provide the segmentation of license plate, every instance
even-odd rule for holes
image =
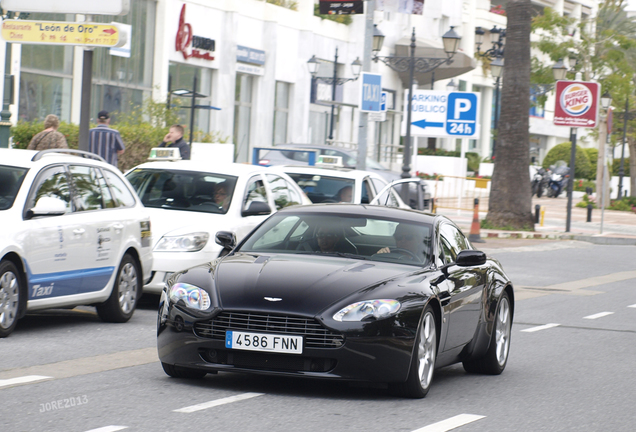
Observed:
[[[234,331],[226,331],[225,347],[231,349],[292,354],[302,354],[303,344],[303,336],[297,336],[268,334]]]

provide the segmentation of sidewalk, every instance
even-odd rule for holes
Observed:
[[[636,213],[632,212],[605,210],[603,214],[603,229],[601,234],[601,209],[593,209],[591,222],[587,222],[587,209],[574,207],[582,198],[573,198],[570,226],[570,231],[566,233],[567,205],[567,197],[563,195],[558,198],[532,198],[532,211],[534,216],[535,205],[543,206],[545,211],[543,225],[535,224],[535,231],[480,230],[480,237],[487,242],[489,238],[519,238],[587,241],[598,244],[627,245],[636,245]],[[473,212],[442,209],[438,212],[452,219],[468,236],[472,224]],[[483,220],[488,212],[479,212],[479,219]]]

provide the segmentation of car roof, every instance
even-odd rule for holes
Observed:
[[[0,149],[0,164],[26,168],[50,164],[52,161],[57,162],[70,162],[89,161],[97,165],[103,165],[112,166],[108,164],[99,156],[89,152],[85,152],[73,149],[49,149],[40,151],[21,149]]]
[[[130,170],[139,169],[152,169],[175,170],[182,170],[202,172],[206,172],[238,176],[259,173],[276,172],[268,167],[260,165],[255,165],[236,163],[218,163],[202,160],[182,160],[178,161],[158,161],[146,162],[136,166]]]
[[[369,176],[376,178],[382,178],[375,173],[367,171],[352,169],[354,168],[331,167],[309,166],[287,165],[278,166],[272,167],[275,170],[279,170],[288,173],[309,174],[313,175],[330,176],[351,179],[362,179]]]
[[[286,213],[307,214],[324,214],[348,216],[356,216],[386,218],[390,219],[394,218],[398,220],[409,221],[416,223],[425,223],[432,224],[441,219],[448,220],[445,216],[425,213],[416,210],[382,206],[358,204],[326,203],[328,204],[316,204],[292,207],[280,209],[277,213],[282,215]]]

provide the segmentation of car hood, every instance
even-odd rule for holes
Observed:
[[[374,298],[372,293],[391,284],[391,279],[420,270],[422,268],[389,263],[371,262],[345,258],[310,255],[256,255],[240,254],[224,258],[217,268],[215,282],[220,304],[223,309],[265,311],[281,313],[316,315],[335,303],[361,290],[366,290],[365,299]]]
[[[147,208],[151,218],[151,228],[153,240],[156,244],[162,236],[174,236],[197,232],[209,232],[212,239],[218,230],[227,230],[231,224],[228,215],[208,213],[161,209]]]

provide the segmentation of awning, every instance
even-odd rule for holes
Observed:
[[[435,81],[452,78],[458,76],[475,69],[477,64],[476,60],[463,52],[459,51],[454,55],[452,64],[444,64],[435,69],[433,72],[423,73],[415,73],[414,78],[418,83],[419,86],[429,86],[434,72]],[[447,56],[441,44],[437,46],[428,41],[416,39],[415,57],[436,58],[446,58]],[[399,40],[395,45],[395,56],[402,57],[406,57],[410,56],[410,50],[411,38],[407,37]],[[404,87],[408,88],[409,74],[409,70],[397,73],[404,84]]]

